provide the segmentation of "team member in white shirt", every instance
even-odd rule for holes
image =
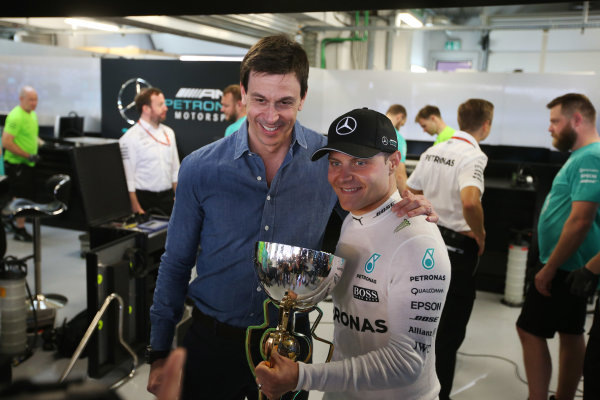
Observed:
[[[158,88],[148,88],[141,91],[135,98],[136,109],[140,112],[140,118],[137,123],[126,132],[119,140],[131,204],[132,212],[137,213],[144,213],[148,211],[170,215],[174,201],[174,192],[176,188],[180,162],[173,130],[162,123],[166,118],[167,108],[163,94]]]
[[[469,99],[458,107],[458,120],[460,131],[456,131],[450,139],[426,150],[421,156],[419,162],[407,182],[410,191],[423,194],[431,201],[439,214],[438,225],[448,249],[452,266],[452,277],[436,340],[436,370],[441,385],[440,400],[448,400],[452,386],[457,351],[463,341],[475,298],[475,284],[474,277],[479,257],[484,252],[485,234],[481,199],[484,189],[484,170],[487,163],[487,157],[481,150],[478,143],[489,135],[493,116],[493,104],[483,99]]]
[[[435,336],[450,278],[450,265],[446,247],[436,226],[427,222],[423,216],[399,220],[390,207],[401,199],[396,188],[395,170],[400,162],[394,127],[386,115],[367,109],[356,109],[337,118],[330,126],[327,145],[313,154],[313,161],[329,153],[328,179],[338,196],[341,206],[351,212],[344,221],[336,253],[347,260],[345,270],[332,295],[334,303],[334,355],[331,363],[323,364],[296,363],[277,354],[271,355],[270,364],[262,363],[256,368],[257,382],[268,398],[276,398],[290,390],[324,390],[326,399],[436,399],[440,388],[435,372]]]

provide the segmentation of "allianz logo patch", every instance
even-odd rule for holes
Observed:
[[[354,285],[353,288],[353,297],[356,299],[368,302],[379,302],[378,294],[376,290],[364,288]]]

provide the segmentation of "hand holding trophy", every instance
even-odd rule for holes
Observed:
[[[315,309],[319,314],[310,331],[313,338],[329,345],[329,350],[326,362],[329,362],[333,353],[333,343],[317,336],[315,330],[323,315],[322,311],[317,307],[317,303],[325,298],[333,289],[341,277],[345,263],[344,259],[325,252],[283,244],[259,241],[255,247],[254,267],[260,282],[269,298],[265,301],[263,306],[265,319],[262,325],[248,327],[246,335],[246,352],[249,365],[254,374],[256,365],[252,359],[251,338],[253,330],[265,330],[260,341],[260,352],[263,359],[268,361],[273,349],[283,356],[295,361],[300,354],[300,344],[298,339],[305,340],[309,350],[303,361],[307,361],[312,356],[312,346],[309,338],[300,333],[289,330],[290,317],[296,312],[309,312]],[[268,328],[270,323],[266,306],[272,301],[279,309],[279,320],[276,328]]]

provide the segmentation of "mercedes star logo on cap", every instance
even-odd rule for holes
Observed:
[[[356,120],[352,117],[348,116],[340,120],[336,126],[336,133],[339,135],[347,135],[356,130],[357,124]]]

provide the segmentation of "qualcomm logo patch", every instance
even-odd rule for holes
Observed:
[[[355,119],[352,117],[348,116],[340,120],[336,126],[336,133],[339,135],[347,135],[353,132],[354,132],[357,127],[357,123]]]
[[[429,270],[433,268],[435,264],[434,257],[433,258],[434,253],[434,249],[432,248],[431,248],[426,249],[426,250],[422,260],[422,266],[427,270]]]
[[[380,254],[374,253],[373,254],[370,258],[369,258],[365,264],[365,272],[367,273],[372,273],[375,267],[375,262],[381,257]]]

